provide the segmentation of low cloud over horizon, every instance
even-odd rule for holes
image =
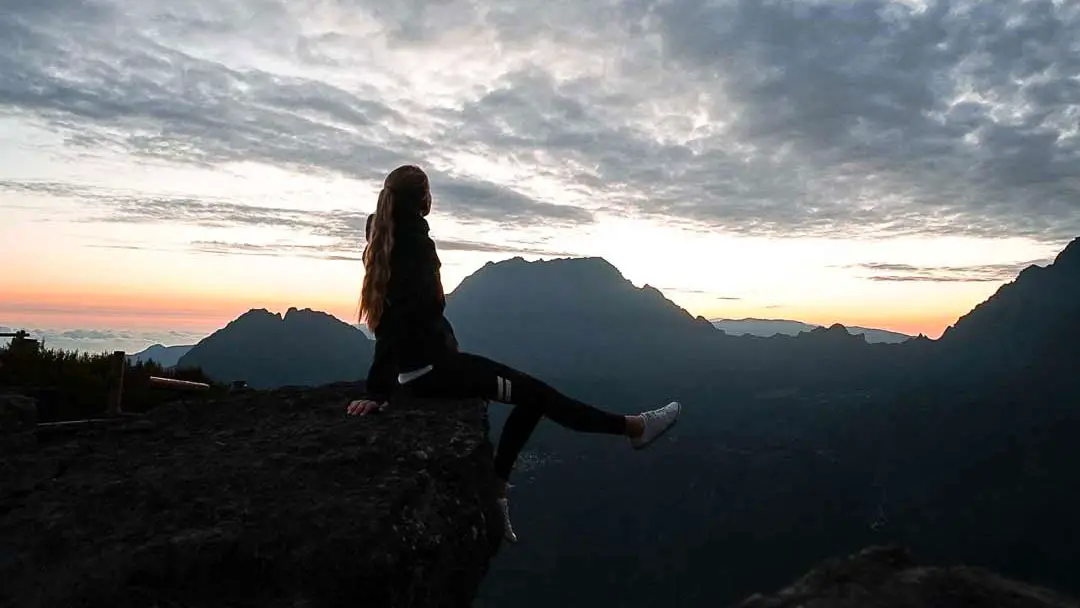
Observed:
[[[27,331],[30,337],[41,340],[44,347],[85,352],[112,352],[116,350],[122,350],[131,354],[140,351],[153,344],[162,344],[166,346],[183,345],[192,345],[207,336],[203,333],[170,330],[156,331],[108,330],[104,329],[56,329],[21,327],[16,328],[0,326],[0,333],[12,333],[20,329]],[[11,338],[0,338],[0,344],[7,344]]]

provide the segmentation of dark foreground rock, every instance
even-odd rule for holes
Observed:
[[[343,409],[348,400],[359,395],[357,386],[339,386],[246,393],[215,401],[178,403],[160,408],[144,420],[73,431],[38,432],[37,442],[4,445],[0,459],[0,606],[305,607],[468,606],[501,537],[492,492],[491,454],[485,408],[478,402],[405,402],[375,416],[347,417]]]
[[[0,394],[0,435],[22,432],[33,429],[38,419],[37,404],[34,399],[18,394]]]
[[[1002,608],[1077,608],[1077,603],[1052,591],[1005,579],[987,571],[971,567],[920,567],[906,550],[893,547],[872,547],[850,557],[830,560],[813,570],[791,586],[772,596],[755,595],[742,603],[741,608]]]

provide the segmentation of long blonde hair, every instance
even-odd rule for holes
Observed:
[[[365,322],[373,332],[378,327],[385,309],[387,292],[390,279],[395,213],[415,211],[425,216],[430,210],[431,201],[428,178],[420,168],[413,165],[402,165],[390,172],[384,181],[384,186],[379,195],[375,214],[370,223],[368,242],[363,255],[365,270],[359,309],[359,321]]]

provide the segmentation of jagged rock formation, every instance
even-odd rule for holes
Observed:
[[[37,443],[0,446],[0,603],[6,606],[174,606],[195,607],[468,606],[499,540],[485,408],[478,402],[402,402],[375,416],[348,417],[343,408],[361,392],[358,385],[340,384],[317,388],[253,392],[205,402],[186,401],[158,408],[145,419],[100,428],[38,434]]]
[[[340,381],[358,381],[365,378],[372,358],[373,344],[358,328],[323,312],[292,307],[283,315],[263,309],[251,309],[205,338],[180,357],[176,365],[181,368],[197,367],[218,382],[244,381],[253,388],[268,389],[290,386],[317,386]]]
[[[1076,338],[1080,324],[1080,238],[1076,238],[1058,254],[1053,263],[1046,266],[1032,265],[1020,272],[1016,279],[1003,285],[989,298],[972,309],[944,332],[940,340],[943,350],[941,362],[934,363],[946,375],[963,374],[980,378],[999,373],[1012,373],[1027,367],[1036,359],[1041,363],[1053,359],[1067,359],[1073,367],[1077,362]]]
[[[960,566],[943,568],[918,566],[908,551],[895,547],[872,547],[852,556],[827,561],[789,587],[772,596],[755,595],[740,604],[740,608],[1047,608],[1075,608],[1079,605],[1072,600],[1049,590],[1009,580],[978,568]]]

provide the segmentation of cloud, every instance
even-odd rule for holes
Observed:
[[[705,228],[755,235],[872,237],[915,233],[1030,238],[1058,244],[1080,233],[1080,5],[1052,0],[609,0],[579,4],[477,1],[255,0],[150,3],[116,0],[70,3],[53,1],[13,4],[0,17],[0,112],[47,126],[63,136],[69,149],[215,167],[233,161],[254,161],[302,172],[377,181],[394,165],[414,161],[430,167],[437,203],[463,221],[539,226],[587,224],[600,212],[692,221]],[[204,218],[238,213],[225,202],[200,210],[193,200],[186,208]],[[117,212],[117,219],[148,212],[127,210]]]
[[[1080,136],[1076,133],[1080,100],[1079,9],[1072,3],[1046,1],[1018,2],[997,0],[928,2],[926,8],[884,0],[829,2],[673,0],[654,13],[658,29],[664,33],[664,56],[679,65],[719,79],[721,93],[709,111],[734,117],[724,135],[741,142],[748,158],[769,158],[750,166],[774,165],[782,185],[794,195],[783,216],[789,224],[861,224],[869,230],[962,233],[984,236],[1015,235],[1061,240],[1080,232]],[[707,217],[725,214],[704,201],[688,209]]]
[[[263,227],[282,228],[332,239],[333,243],[326,245],[311,245],[291,243],[258,244],[216,241],[193,241],[187,249],[205,253],[277,256],[284,255],[334,260],[359,261],[364,241],[364,226],[368,212],[341,210],[320,211],[235,203],[224,200],[192,197],[158,196],[57,182],[8,180],[0,180],[0,191],[42,194],[77,200],[85,204],[88,212],[81,221],[128,223],[182,223],[204,227]],[[522,244],[503,244],[468,240],[436,239],[437,246],[442,250],[571,257],[571,253]],[[528,201],[519,197],[516,210],[512,202],[506,203],[507,215],[494,214],[480,202],[473,202],[474,215],[464,211],[465,217],[482,217],[526,224],[536,219],[528,213]],[[101,243],[93,247],[138,250],[175,250],[175,248],[152,245]],[[548,220],[560,215],[570,219],[578,209],[567,207],[567,211],[559,210],[546,211]],[[476,193],[485,192],[485,185],[467,183],[451,185],[468,189]]]
[[[527,255],[561,257],[577,257],[577,254],[569,252],[549,249],[541,247],[535,247],[525,244],[503,244],[466,240],[443,239],[435,238],[437,249],[444,251],[454,251],[519,255]]]
[[[507,186],[439,167],[432,162],[436,142],[406,133],[413,119],[400,111],[409,105],[376,98],[375,87],[347,90],[324,81],[250,68],[235,68],[168,45],[154,35],[157,27],[195,37],[240,27],[240,23],[219,20],[242,17],[245,9],[257,8],[250,1],[240,10],[211,20],[179,16],[183,11],[147,14],[136,3],[86,2],[69,4],[51,3],[48,11],[39,6],[12,6],[0,20],[0,112],[39,121],[64,136],[68,147],[90,152],[107,150],[129,156],[214,167],[233,162],[256,161],[303,173],[322,173],[379,182],[392,167],[406,163],[424,163],[438,188],[437,199],[443,209],[465,221],[497,221],[517,226],[565,222],[586,223],[593,219],[587,210],[540,201]],[[261,2],[258,9],[287,18],[285,6]],[[175,200],[142,196],[138,204],[171,205]],[[271,33],[242,27],[238,33],[261,37]],[[213,12],[216,8],[188,2]],[[117,202],[136,202],[131,197]]]
[[[150,194],[59,182],[16,180],[0,180],[0,191],[40,194],[75,200],[85,204],[86,214],[80,220],[94,222],[145,223],[180,222],[206,227],[269,226],[326,232],[330,231],[353,232],[348,229],[351,223],[366,216],[360,212],[339,211],[319,213],[281,207],[240,204],[219,199]],[[334,226],[324,226],[319,220],[337,217],[338,223]]]
[[[315,245],[279,242],[266,244],[220,241],[197,240],[184,247],[166,247],[158,245],[114,244],[93,244],[88,246],[98,248],[150,251],[185,251],[221,255],[241,255],[275,257],[300,257],[323,260],[362,262],[362,250],[348,249],[344,243],[329,245]],[[443,239],[434,239],[439,250],[444,251],[453,251],[560,257],[575,257],[575,254],[518,244],[499,244],[465,240]]]
[[[1032,265],[1045,265],[1052,260],[1036,260],[1029,262],[964,266],[916,266],[905,264],[881,263],[866,263],[846,266],[866,270],[874,273],[867,276],[868,280],[887,282],[1000,282],[1011,281],[1024,269]]]
[[[660,291],[686,294],[691,295],[708,295],[712,297],[712,299],[722,301],[740,301],[744,298],[739,297],[716,295],[708,290],[688,288],[672,287],[657,287]]]
[[[109,352],[121,349],[132,354],[153,344],[176,345],[194,344],[204,338],[206,334],[173,330],[145,331],[101,329],[83,329],[33,328],[25,327],[31,338],[42,340],[44,347],[89,352]],[[0,333],[10,332],[15,330],[0,326]],[[0,338],[0,345],[8,343],[9,338]]]
[[[195,241],[191,243],[192,250],[207,253],[234,255],[293,256],[329,260],[362,261],[362,251],[348,250],[333,246],[306,245],[287,243],[259,244],[212,241]],[[573,254],[518,245],[489,243],[474,241],[446,239],[434,239],[439,250],[444,251],[453,251],[564,257],[573,257]]]

